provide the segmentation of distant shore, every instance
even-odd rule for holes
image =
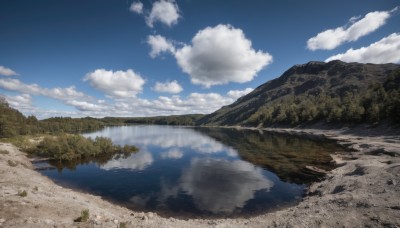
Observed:
[[[124,225],[128,227],[272,227],[319,227],[323,226],[330,227],[400,227],[400,135],[392,134],[377,135],[363,131],[332,130],[267,128],[262,130],[292,134],[302,134],[312,136],[320,136],[335,140],[340,144],[353,150],[345,154],[331,154],[338,167],[330,172],[324,181],[312,184],[309,189],[308,194],[298,205],[278,211],[249,218],[223,219],[195,219],[183,220],[172,218],[164,218],[154,213],[146,213],[134,211],[112,204],[96,196],[60,187],[48,178],[33,170],[33,166],[25,154],[10,144],[0,143],[0,227],[116,227]],[[89,209],[89,218],[87,222],[74,222],[85,209]]]

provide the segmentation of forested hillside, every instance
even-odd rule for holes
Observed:
[[[263,127],[274,126],[290,126],[305,125],[321,121],[328,124],[345,125],[359,124],[363,123],[376,124],[385,121],[398,124],[400,120],[400,66],[395,64],[372,64],[346,63],[339,61],[333,61],[328,63],[320,62],[310,62],[306,64],[293,66],[281,76],[260,86],[246,96],[239,98],[236,102],[198,120],[198,125],[238,125]]]
[[[19,135],[25,135],[43,133],[77,133],[81,132],[102,129],[105,125],[105,123],[97,119],[87,117],[85,118],[77,118],[57,117],[39,121],[35,116],[30,116],[26,117],[21,113],[17,110],[10,107],[4,98],[0,97],[0,138],[7,138]]]

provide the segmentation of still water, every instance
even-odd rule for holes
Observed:
[[[311,165],[326,169],[331,168],[329,153],[341,150],[333,142],[309,139],[292,136],[275,134],[259,131],[211,128],[196,128],[165,126],[123,126],[121,127],[110,127],[94,133],[85,134],[86,137],[106,136],[112,139],[114,143],[122,145],[135,145],[140,148],[139,152],[126,156],[117,155],[93,160],[55,164],[59,169],[42,171],[42,173],[61,185],[92,193],[130,208],[148,211],[156,211],[167,216],[236,216],[253,214],[271,210],[298,202],[304,193],[306,185],[316,178],[303,170],[306,165]]]

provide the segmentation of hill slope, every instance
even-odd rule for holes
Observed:
[[[296,65],[287,70],[283,75],[260,86],[250,93],[240,98],[236,102],[198,120],[198,125],[233,125],[256,126],[292,126],[322,121],[329,123],[375,123],[388,120],[399,123],[400,119],[400,66],[395,64],[372,64],[346,63],[339,61],[326,62],[310,62],[306,64]]]

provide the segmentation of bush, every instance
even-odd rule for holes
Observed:
[[[139,149],[133,146],[126,146],[122,147],[118,145],[113,144],[111,139],[103,137],[96,137],[94,140],[90,138],[86,138],[80,135],[75,135],[63,134],[58,136],[48,136],[43,139],[31,152],[39,156],[52,158],[58,160],[65,160],[70,161],[76,159],[82,159],[90,157],[94,157],[102,155],[119,153],[123,153],[125,154],[135,152]]]
[[[87,222],[89,219],[89,209],[84,209],[86,210],[82,210],[81,213],[80,217],[79,217],[73,221],[78,222]]]
[[[22,197],[26,197],[28,195],[26,191],[25,190],[21,192],[18,194],[18,195]]]

